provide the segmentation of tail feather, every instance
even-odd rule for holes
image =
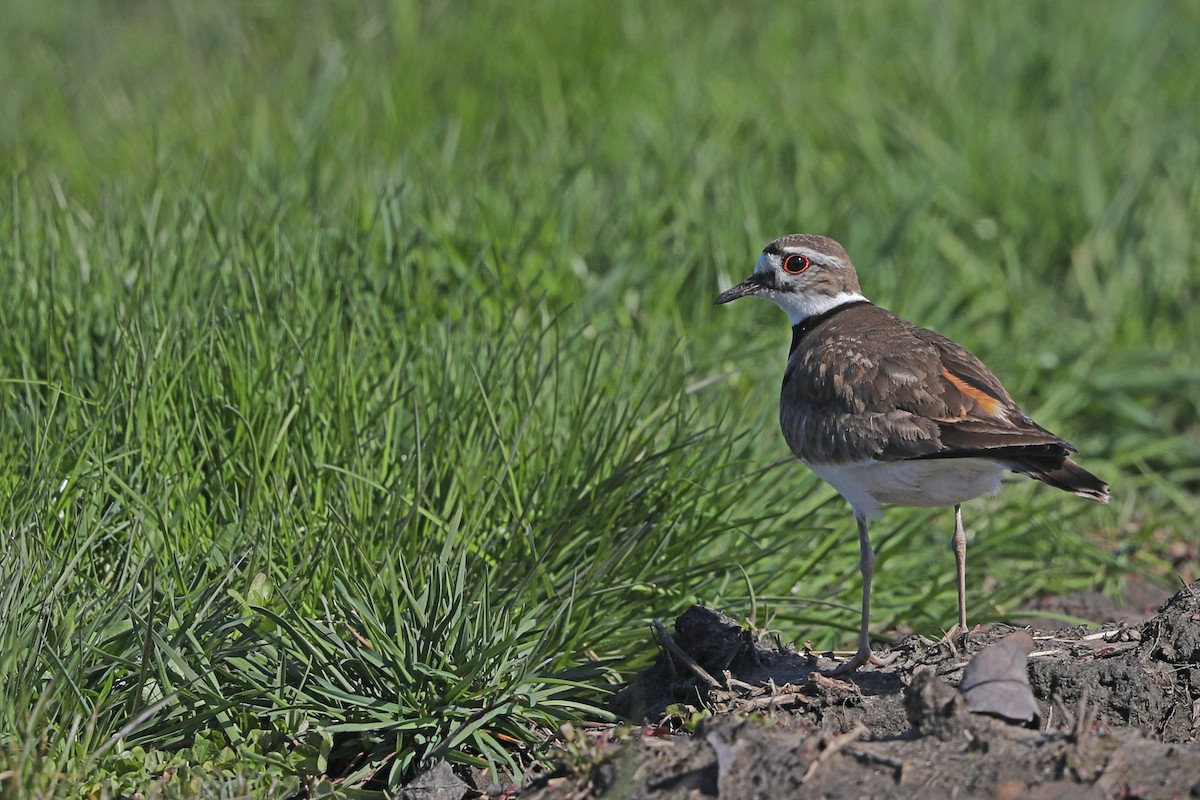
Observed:
[[[1010,466],[1013,470],[1054,487],[1094,501],[1105,503],[1110,502],[1109,485],[1068,458],[1064,458],[1060,463],[1048,463],[1043,460],[1032,459],[1028,461],[1011,462]]]

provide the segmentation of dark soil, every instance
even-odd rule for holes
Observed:
[[[1200,798],[1200,585],[1200,580],[1181,590],[1145,621],[1063,629],[1052,633],[999,624],[943,644],[910,636],[894,648],[895,661],[836,679],[819,674],[836,664],[829,656],[757,641],[735,621],[697,605],[676,620],[674,632],[660,631],[661,654],[656,664],[618,699],[625,715],[648,723],[621,736],[618,728],[573,735],[562,775],[543,778],[521,796],[542,800],[576,798],[746,798],[820,797]]]

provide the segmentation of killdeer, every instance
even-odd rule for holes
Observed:
[[[960,504],[973,498],[998,492],[1003,472],[1011,471],[1092,500],[1108,502],[1109,486],[1068,458],[1076,448],[1037,424],[1019,409],[997,378],[975,356],[951,340],[903,319],[865,299],[849,256],[839,243],[825,236],[797,234],[779,238],[763,249],[752,276],[717,296],[716,305],[747,296],[763,296],[778,305],[790,318],[793,334],[780,400],[780,423],[785,440],[794,454],[850,503],[857,523],[863,584],[862,611],[857,653],[830,674],[850,672],[873,659],[868,640],[871,588],[875,558],[868,532],[868,520],[879,517],[885,504],[955,508],[955,527],[952,540],[957,572],[958,620],[946,637],[966,631],[965,541]]]

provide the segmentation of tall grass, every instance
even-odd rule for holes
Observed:
[[[795,229],[833,234],[848,245],[872,299],[962,341],[987,360],[1031,414],[1081,447],[1085,464],[1114,483],[1114,505],[1102,510],[1026,482],[970,507],[973,621],[1005,616],[1033,594],[1116,585],[1131,569],[1169,576],[1168,545],[1193,529],[1200,456],[1194,226],[1200,138],[1187,113],[1200,81],[1191,68],[1196,4],[1098,4],[1086,17],[1052,2],[1009,8],[885,4],[691,9],[546,3],[517,14],[503,4],[263,3],[239,11],[217,4],[6,6],[0,15],[0,163],[8,185],[0,206],[0,417],[0,793],[19,795],[276,795],[325,789],[392,792],[438,757],[519,776],[563,719],[604,719],[604,690],[648,658],[645,622],[700,599],[823,646],[846,642],[856,622],[856,545],[845,503],[787,457],[773,420],[787,324],[769,307],[711,308],[716,291],[746,274],[764,241]],[[893,510],[882,527],[876,587],[877,629],[945,627],[954,601],[946,513]]]

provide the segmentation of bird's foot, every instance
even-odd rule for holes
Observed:
[[[970,630],[966,626],[956,623],[945,634],[940,643],[947,643],[953,641],[961,636],[969,634]]]
[[[937,642],[932,646],[936,648],[944,646],[956,657],[959,653],[959,647],[965,648],[966,642],[972,630],[961,624],[956,623],[945,634],[942,639]]]
[[[857,650],[853,657],[830,670],[823,671],[819,673],[826,677],[834,677],[851,673],[868,663],[876,667],[886,667],[898,658],[899,652],[890,653],[886,656],[877,656],[868,648]]]

